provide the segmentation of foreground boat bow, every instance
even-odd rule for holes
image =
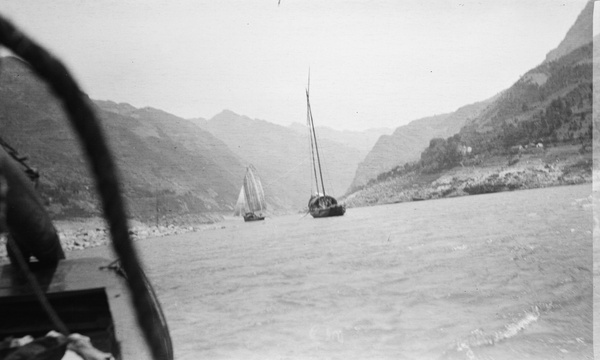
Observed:
[[[112,354],[116,359],[147,359],[152,357],[151,350],[146,344],[142,333],[135,319],[132,315],[135,311],[132,304],[130,291],[124,278],[118,274],[118,269],[111,266],[111,261],[100,258],[61,260],[55,268],[42,267],[33,262],[29,268],[43,289],[50,304],[71,332],[89,337],[95,348],[101,351]],[[0,334],[0,339],[11,337],[17,338],[29,335],[35,338],[39,338],[56,329],[40,305],[24,275],[16,268],[10,265],[0,266]]]

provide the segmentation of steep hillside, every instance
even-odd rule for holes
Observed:
[[[179,214],[188,211],[195,212],[228,211],[233,209],[239,190],[239,178],[243,177],[245,170],[239,158],[221,141],[189,121],[156,109],[148,108],[128,110],[124,112],[120,106],[111,102],[96,101],[109,136],[110,142],[115,151],[118,163],[124,170],[125,183],[130,185],[133,191],[140,181],[146,191],[150,190],[150,202],[154,201],[158,192],[158,202],[164,202],[165,210]],[[139,198],[136,203],[141,203]]]
[[[553,61],[544,63],[529,71],[478,117],[469,122],[460,132],[463,142],[473,147],[474,154],[489,151],[500,151],[518,145],[526,145],[533,142],[553,143],[564,141],[591,138],[592,94],[592,39],[590,32],[588,44],[578,48],[568,54]]]
[[[201,126],[226,143],[230,149],[234,152],[248,164],[253,164],[261,176],[266,195],[279,206],[295,211],[305,208],[311,192],[311,186],[313,182],[311,176],[309,144],[308,134],[301,134],[289,128],[260,120],[254,120],[247,117],[238,115],[230,111],[224,111],[209,120],[196,122]],[[326,190],[335,196],[341,195],[349,186],[359,160],[360,151],[336,142],[330,141],[317,134],[319,138],[319,146],[322,156]]]
[[[129,105],[103,101],[97,101],[97,110],[120,170],[126,199],[132,217],[148,221],[155,221],[180,215],[207,219],[211,213],[231,210],[236,200],[238,188],[237,181],[243,174],[244,170],[237,157],[220,141],[190,122],[154,109],[137,109]],[[2,138],[22,153],[30,155],[29,164],[41,170],[40,190],[54,218],[84,217],[98,214],[96,194],[77,140],[67,123],[66,117],[56,99],[48,91],[45,85],[34,76],[25,63],[13,57],[0,59],[0,131]]]
[[[539,140],[552,141],[568,140],[582,136],[588,131],[587,126],[591,124],[591,103],[593,46],[592,42],[593,14],[593,3],[591,0],[582,11],[557,48],[548,53],[545,62],[530,70],[500,96],[485,112],[468,123],[460,133],[466,135],[465,140],[474,142],[474,146],[486,149],[491,146],[502,146],[494,143],[494,139],[504,141],[503,147]],[[487,145],[479,142],[482,138],[488,141]]]
[[[476,117],[492,100],[488,100],[465,106],[452,113],[437,115],[412,121],[408,124],[397,128],[392,135],[382,135],[366,157],[359,165],[350,189],[352,191],[364,185],[379,174],[390,170],[399,165],[418,160],[421,153],[429,144],[430,139],[437,137],[447,137],[456,133],[467,121]]]
[[[468,119],[458,133],[448,138],[439,137],[430,140],[429,145],[420,155],[418,161],[396,167],[379,175],[358,191],[348,195],[346,199],[353,206],[437,197],[461,195],[544,186],[571,184],[591,181],[591,148],[593,132],[592,119],[593,85],[592,66],[593,60],[592,32],[590,26],[592,7],[588,4],[557,49],[549,53],[546,61],[528,72],[508,89],[501,93],[475,116]]]
[[[590,41],[593,30],[593,11],[594,1],[590,0],[585,7],[576,20],[573,26],[569,30],[562,42],[553,50],[549,52],[546,56],[545,62],[553,61],[588,43]]]

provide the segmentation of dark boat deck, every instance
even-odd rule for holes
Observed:
[[[32,270],[51,304],[71,333],[78,333],[90,337],[94,346],[102,351],[109,352],[119,359],[151,358],[149,350],[146,346],[136,321],[126,281],[113,270],[108,268],[110,261],[102,258],[62,260],[55,269],[37,269],[33,266]],[[0,266],[0,332],[0,338],[11,336],[17,337],[28,335],[35,337],[44,336],[49,330],[55,330],[33,294],[26,279],[17,269],[10,265]]]

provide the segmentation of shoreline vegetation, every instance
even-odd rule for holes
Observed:
[[[558,186],[592,183],[592,173],[593,159],[591,146],[567,144],[546,148],[535,148],[508,155],[487,155],[483,157],[474,157],[447,171],[431,173],[422,173],[415,170],[397,174],[390,172],[388,178],[381,178],[377,181],[344,197],[347,207],[368,206],[480,194]]]

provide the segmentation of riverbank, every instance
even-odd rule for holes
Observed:
[[[380,182],[349,195],[344,200],[348,207],[367,206],[421,200],[472,195],[505,191],[520,190],[558,186],[592,183],[592,152],[588,149],[583,151],[581,147],[574,144],[546,149],[540,149],[511,156],[490,156],[477,162],[467,163],[441,173],[431,174],[421,174],[413,173],[388,179]]]
[[[110,235],[108,227],[103,218],[86,218],[85,219],[59,220],[53,222],[59,236],[62,246],[65,251],[74,251],[108,245],[110,239]],[[134,241],[150,238],[156,238],[215,229],[218,229],[224,226],[215,221],[208,223],[189,223],[185,225],[170,224],[164,225],[150,225],[134,220],[129,220],[129,234]],[[0,238],[0,262],[7,259],[5,243],[5,238]]]

